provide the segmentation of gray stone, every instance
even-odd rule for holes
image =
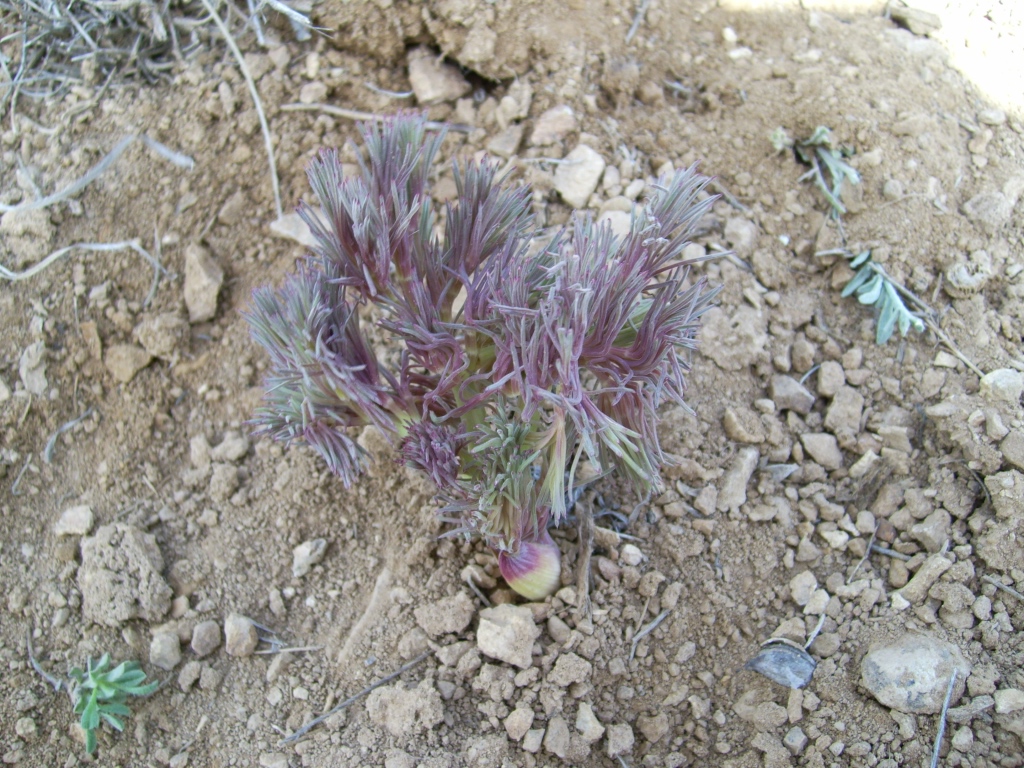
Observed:
[[[231,613],[225,620],[224,630],[225,642],[225,650],[230,656],[245,657],[252,655],[258,644],[259,640],[257,631],[251,619],[236,613]]]
[[[635,739],[631,726],[627,723],[622,723],[618,724],[612,724],[607,727],[606,738],[606,749],[608,757],[612,758],[629,753],[633,747]]]
[[[910,536],[923,545],[928,552],[934,553],[939,551],[945,545],[949,538],[951,527],[951,517],[946,510],[939,508],[930,513],[924,520],[910,528]]]
[[[765,429],[758,415],[748,408],[740,406],[735,408],[727,407],[723,417],[723,428],[730,439],[740,443],[749,444],[759,444],[764,442],[766,438]]]
[[[510,739],[514,741],[518,741],[523,738],[532,725],[535,716],[533,710],[527,707],[517,707],[504,719],[504,727]]]
[[[597,186],[607,164],[600,154],[585,144],[580,144],[562,160],[555,170],[554,179],[554,188],[568,205],[576,209],[584,208]]]
[[[832,360],[827,360],[822,362],[817,373],[817,391],[820,396],[828,398],[832,398],[846,383],[845,374],[843,367],[839,362]]]
[[[809,739],[799,726],[795,726],[788,731],[783,739],[783,744],[793,756],[799,756],[807,746]]]
[[[194,652],[200,659],[214,652],[220,646],[222,639],[221,628],[217,622],[212,620],[207,620],[197,624],[193,630],[191,641],[191,647]]]
[[[536,120],[529,141],[530,146],[548,146],[558,143],[576,128],[576,119],[572,109],[567,105],[558,105],[543,112]]]
[[[173,592],[162,577],[164,562],[154,536],[127,525],[119,523],[100,527],[94,536],[85,538],[81,542],[82,563],[78,571],[78,582],[82,595],[82,612],[86,620],[109,627],[119,627],[121,623],[140,618],[149,622],[158,622],[168,613]]]
[[[46,374],[46,348],[44,342],[38,341],[27,346],[23,351],[19,361],[19,374],[22,382],[29,393],[36,396],[42,396],[47,393],[48,385]]]
[[[218,212],[217,219],[219,223],[232,227],[242,222],[250,205],[245,194],[242,190],[236,190],[224,203]]]
[[[575,725],[583,740],[587,743],[593,743],[599,740],[605,732],[605,728],[600,722],[589,703],[581,702],[578,709]]]
[[[418,47],[409,51],[407,61],[409,80],[418,103],[422,105],[427,105],[456,100],[472,91],[472,86],[462,75],[457,67],[441,62],[436,54],[426,47]]]
[[[522,140],[524,129],[521,124],[511,124],[503,131],[489,140],[486,146],[488,152],[503,158],[511,158],[516,154]]]
[[[726,222],[723,235],[737,255],[744,257],[749,256],[757,242],[758,228],[755,223],[747,219],[739,217],[731,217]]]
[[[994,126],[998,126],[1003,125],[1006,121],[1006,114],[1003,110],[996,108],[987,108],[982,110],[978,114],[978,122],[985,125]]]
[[[791,410],[799,414],[805,415],[809,413],[815,402],[815,396],[794,378],[784,375],[774,375],[771,380],[769,387],[769,396],[779,410]]]
[[[122,383],[129,383],[139,371],[148,366],[152,359],[152,355],[143,348],[133,344],[116,344],[107,348],[104,353],[104,365],[116,380]]]
[[[65,510],[55,525],[54,531],[57,536],[85,536],[91,531],[94,524],[94,513],[89,505],[79,505]]]
[[[218,295],[224,280],[224,272],[207,249],[193,242],[185,250],[185,261],[184,299],[189,312],[190,323],[200,323],[211,319],[216,315]]]
[[[523,739],[522,745],[523,751],[533,754],[537,753],[541,747],[543,738],[545,734],[545,729],[542,728],[538,729],[533,729],[529,730]]]
[[[583,682],[589,679],[593,670],[591,663],[572,652],[560,655],[553,668],[546,676],[546,681],[560,688],[566,688],[574,683]]]
[[[882,705],[910,714],[934,714],[941,710],[950,679],[955,668],[958,674],[951,701],[954,705],[963,693],[972,666],[957,647],[927,635],[906,634],[892,644],[872,646],[861,663],[861,683]]]
[[[326,554],[327,541],[322,538],[306,541],[294,548],[292,572],[294,577],[300,578],[308,574],[313,566],[321,562]]]
[[[459,633],[468,627],[476,611],[476,607],[473,601],[463,592],[459,592],[454,595],[419,607],[413,612],[418,625],[431,637],[435,638],[444,634]]]
[[[975,697],[968,703],[959,707],[949,709],[948,714],[949,722],[958,723],[968,722],[981,715],[994,706],[994,698],[990,695],[980,695]]]
[[[993,695],[995,706],[995,712],[998,714],[1007,714],[1019,711],[1024,709],[1024,691],[1014,688],[998,689]]]
[[[850,434],[857,434],[860,429],[860,423],[864,405],[864,397],[854,388],[847,386],[843,386],[834,395],[825,416],[824,427],[835,434],[845,433]]]
[[[543,744],[546,751],[559,757],[564,759],[568,753],[570,745],[570,733],[567,723],[561,715],[556,715],[549,720],[546,733]]]
[[[738,510],[747,500],[746,487],[757,465],[760,455],[758,449],[753,447],[744,447],[739,450],[722,479],[722,486],[718,495],[717,506],[720,511]]]
[[[1024,387],[1024,375],[1019,371],[1004,368],[992,371],[981,378],[980,382],[979,393],[983,398],[991,402],[1004,402],[1013,405],[1019,404]]]
[[[915,35],[924,36],[941,29],[941,18],[933,13],[897,3],[891,3],[886,6],[894,22],[902,26]]]
[[[1024,547],[1020,546],[1024,538],[1024,475],[1015,469],[991,475],[984,480],[991,497],[997,519],[988,523],[982,535],[974,539],[975,553],[991,568],[1008,573],[1014,568],[1024,570]]]
[[[801,443],[811,458],[827,470],[836,470],[842,466],[842,454],[835,436],[827,433],[806,433],[800,435]]]
[[[666,712],[660,712],[652,716],[648,716],[642,715],[637,718],[637,728],[650,744],[654,744],[660,741],[669,732],[670,724]]]
[[[508,604],[503,604],[481,611],[477,633],[477,646],[483,654],[524,669],[531,665],[533,644],[540,635],[541,631],[534,622],[532,611],[528,607]]]
[[[172,632],[161,631],[154,634],[151,640],[149,652],[150,663],[166,671],[170,671],[179,664],[182,658],[179,639],[176,633]]]
[[[145,316],[133,331],[133,335],[151,356],[167,359],[173,356],[181,343],[186,337],[188,330],[188,324],[175,313],[163,313],[156,315]]]
[[[12,394],[10,388],[4,380],[0,377],[0,403],[6,402],[11,398]]]
[[[1018,469],[1024,470],[1024,430],[1015,428],[1011,430],[1007,436],[1000,442],[999,448],[1002,453],[1004,458],[1009,464]]]
[[[795,603],[801,607],[806,606],[812,594],[817,588],[817,580],[813,573],[809,570],[805,570],[790,580],[789,584],[792,598]]]
[[[933,554],[924,561],[912,578],[898,593],[911,604],[919,603],[924,600],[932,586],[944,572],[950,568],[952,563],[941,554]]]

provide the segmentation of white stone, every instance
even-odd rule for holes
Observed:
[[[477,631],[477,645],[481,653],[524,669],[531,665],[533,645],[542,631],[535,624],[532,611],[528,607],[508,604],[501,605],[481,611],[479,625]]]
[[[805,615],[820,615],[825,612],[830,599],[828,592],[823,589],[818,589],[813,592],[804,609]]]
[[[129,383],[139,371],[148,366],[152,359],[152,355],[143,348],[133,344],[116,344],[107,348],[104,353],[104,363],[106,367],[116,380],[122,383]]]
[[[217,298],[224,279],[224,272],[207,249],[193,242],[186,248],[185,257],[184,299],[189,312],[190,323],[198,323],[213,319],[217,310]]]
[[[312,567],[322,561],[326,553],[327,541],[322,538],[306,541],[294,548],[293,553],[293,576],[300,578],[308,574]]]
[[[995,710],[997,714],[1007,714],[1019,711],[1024,709],[1024,691],[1013,688],[1006,688],[1008,689],[997,690],[993,695],[995,702]]]
[[[992,371],[981,378],[980,383],[979,394],[985,399],[991,402],[1004,402],[1014,405],[1019,403],[1024,387],[1024,374],[1016,370],[1003,368]]]
[[[166,671],[172,670],[182,659],[179,637],[173,632],[160,631],[154,634],[150,643],[149,657],[150,663]]]
[[[532,725],[534,718],[534,713],[532,709],[525,707],[518,707],[504,719],[504,727],[510,739],[514,741],[518,741],[523,738]]]
[[[220,462],[236,462],[245,456],[249,449],[249,442],[247,438],[239,432],[233,430],[226,432],[220,444],[210,450],[209,455],[212,460]]]
[[[19,360],[19,375],[27,391],[32,395],[41,396],[46,393],[48,386],[46,375],[46,348],[44,342],[38,341],[26,346]]]
[[[587,145],[580,144],[561,161],[554,174],[554,188],[568,205],[576,209],[584,208],[596,188],[607,164],[600,154]]]
[[[795,603],[800,606],[806,606],[818,584],[816,578],[812,572],[808,570],[802,572],[791,579],[789,584],[792,598]]]
[[[225,640],[225,650],[230,656],[245,657],[252,655],[256,648],[259,640],[257,631],[251,619],[236,613],[232,613],[225,620],[224,630]]]
[[[806,433],[799,436],[804,448],[813,460],[829,471],[842,467],[842,454],[835,436],[827,433]]]
[[[631,726],[627,723],[612,724],[607,727],[606,741],[607,753],[608,757],[613,758],[631,751],[634,745],[635,739]]]
[[[572,108],[566,105],[558,105],[547,110],[537,118],[529,142],[531,146],[545,146],[555,144],[562,140],[567,134],[576,128],[576,120]]]
[[[602,737],[606,730],[597,717],[589,703],[581,702],[578,709],[575,726],[584,741],[588,743],[593,743],[597,741]]]
[[[738,510],[747,500],[746,487],[756,467],[760,457],[757,447],[747,446],[738,450],[730,466],[723,477],[717,500],[717,507],[719,511],[724,511]]]
[[[411,50],[408,55],[407,62],[410,83],[419,104],[426,105],[456,100],[473,90],[471,84],[463,77],[458,68],[440,61],[435,53],[424,47],[420,47]]]
[[[907,714],[934,714],[941,710],[949,682],[955,668],[958,673],[950,704],[955,704],[963,693],[972,666],[956,646],[927,635],[906,633],[891,645],[872,647],[861,662],[861,684],[883,705]]]
[[[620,554],[620,560],[624,565],[631,566],[638,566],[643,560],[643,554],[641,550],[633,544],[628,543],[622,546]]]
[[[89,505],[79,505],[65,510],[55,525],[54,531],[57,536],[85,536],[91,531],[94,524],[94,513]]]

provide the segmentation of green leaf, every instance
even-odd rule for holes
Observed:
[[[82,711],[80,723],[83,729],[88,730],[97,728],[100,723],[100,718],[98,705],[94,696],[91,696]]]
[[[865,264],[846,285],[841,292],[842,297],[848,297],[856,291],[874,274],[874,270],[872,269],[870,264]]]
[[[97,748],[96,734],[94,729],[85,729],[85,737],[86,741],[85,746],[87,754],[93,754]]]
[[[100,713],[104,721],[105,721],[118,731],[121,732],[124,730],[124,723],[112,714],[105,711]]]
[[[850,262],[850,267],[853,269],[857,269],[863,264],[871,258],[871,250],[864,250],[855,256]]]
[[[128,706],[119,702],[107,702],[102,705],[100,709],[102,714],[107,713],[124,716],[126,717],[131,715],[131,712]]]
[[[858,292],[858,301],[863,304],[868,305],[874,304],[880,296],[885,282],[881,276],[876,273],[872,279],[862,288]]]
[[[897,318],[900,314],[898,304],[894,304],[888,297],[888,289],[885,295],[885,300],[881,302],[882,308],[877,322],[876,337],[876,343],[880,345],[884,344],[888,341],[892,334]],[[889,286],[887,282],[886,286],[887,290]]]

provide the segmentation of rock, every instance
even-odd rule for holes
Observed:
[[[535,716],[533,710],[527,707],[517,707],[504,719],[504,727],[510,739],[514,741],[518,741],[523,738],[532,725]]]
[[[311,104],[324,102],[328,95],[328,90],[327,85],[321,82],[315,81],[304,84],[300,89],[299,94],[299,102],[303,104]]]
[[[83,539],[81,543],[82,563],[78,572],[78,583],[82,596],[82,613],[87,620],[109,627],[118,627],[121,623],[139,618],[151,622],[158,622],[168,613],[173,592],[162,577],[164,563],[154,536],[127,525],[119,523],[100,527],[94,536]]]
[[[593,743],[599,740],[605,732],[605,727],[601,724],[589,703],[581,702],[579,705],[575,726],[582,738],[587,743]]]
[[[530,146],[547,146],[555,144],[561,141],[571,132],[576,129],[576,119],[571,107],[564,105],[558,105],[543,112],[536,120],[529,141]]]
[[[976,696],[966,704],[956,708],[952,708],[948,710],[948,718],[950,722],[958,723],[967,722],[981,715],[994,706],[994,700],[992,696],[988,695]]]
[[[154,634],[150,643],[149,656],[150,663],[166,671],[170,671],[179,664],[182,658],[179,639],[176,633],[172,632],[161,631]]]
[[[807,746],[809,740],[801,728],[795,726],[787,732],[783,739],[783,744],[793,756],[799,756]]]
[[[559,656],[553,668],[546,676],[546,681],[560,688],[566,688],[574,683],[582,682],[589,679],[593,670],[592,664],[574,653],[570,652]]]
[[[951,527],[951,517],[945,509],[938,508],[919,523],[913,526],[910,531],[910,536],[923,545],[928,552],[935,553],[942,549],[949,539]]]
[[[516,79],[508,88],[495,111],[495,116],[499,125],[503,129],[515,121],[524,119],[528,116],[533,97],[533,90],[528,81]]]
[[[80,505],[65,510],[54,527],[54,531],[57,536],[86,536],[92,529],[94,522],[94,514],[90,506]]]
[[[545,734],[545,729],[542,728],[538,729],[533,729],[529,730],[523,740],[522,745],[523,751],[534,754],[540,750],[543,738]]]
[[[819,588],[813,591],[807,603],[804,608],[805,615],[820,615],[824,613],[831,599],[829,593],[824,589]]]
[[[1005,402],[1015,406],[1019,404],[1024,388],[1024,375],[1020,372],[1013,369],[997,369],[987,374],[981,378],[979,392],[982,398],[995,403]]]
[[[11,399],[12,394],[10,388],[4,380],[0,377],[0,403],[3,403]]]
[[[669,732],[670,724],[667,716],[665,712],[661,712],[652,716],[641,716],[637,718],[637,727],[647,740],[652,744],[659,742]]]
[[[258,644],[259,640],[257,631],[251,619],[236,613],[231,613],[225,620],[224,628],[225,644],[225,650],[230,656],[245,657],[252,655]]]
[[[212,319],[216,315],[218,295],[224,279],[224,272],[207,249],[193,242],[185,250],[185,263],[184,299],[189,312],[189,321],[194,324]]]
[[[842,454],[835,436],[827,433],[806,433],[799,436],[804,448],[813,460],[829,471],[839,469],[842,465]]]
[[[999,443],[999,448],[1007,462],[1017,469],[1024,470],[1024,430],[1015,428],[1011,430],[1003,440]]]
[[[993,694],[995,705],[995,712],[998,714],[1007,714],[1019,711],[1024,709],[1024,691],[1013,688],[998,690]]]
[[[990,234],[995,233],[1011,220],[1015,201],[1007,197],[1003,192],[995,190],[987,190],[976,195],[962,205],[962,211],[971,221],[984,231]]]
[[[117,344],[106,348],[104,355],[104,365],[116,380],[122,383],[129,383],[139,371],[148,366],[152,359],[151,355],[144,349],[133,344]]]
[[[846,384],[845,373],[842,366],[839,362],[832,360],[827,360],[821,363],[817,375],[817,391],[819,396],[831,398]]]
[[[600,154],[585,144],[580,144],[562,160],[555,170],[554,179],[554,188],[568,205],[577,209],[586,207],[588,200],[595,190],[607,164]]]
[[[393,736],[403,738],[429,730],[440,723],[444,718],[443,702],[431,679],[424,679],[415,688],[400,682],[374,690],[367,698],[366,707],[367,714],[374,723],[385,728]]]
[[[167,359],[172,357],[183,340],[187,338],[188,324],[175,313],[162,313],[157,315],[146,316],[133,330],[133,336],[151,356]]]
[[[570,745],[570,735],[567,723],[561,715],[556,715],[549,720],[543,744],[546,751],[559,757],[564,759],[568,753]]]
[[[861,683],[882,705],[910,714],[934,714],[941,710],[950,678],[955,668],[958,674],[951,701],[954,705],[963,693],[972,666],[957,647],[927,635],[906,634],[891,645],[873,645],[861,663]]]
[[[802,572],[789,581],[792,600],[801,607],[806,606],[812,594],[817,588],[817,582],[816,578],[812,572],[808,570]]]
[[[860,423],[864,405],[864,397],[854,388],[847,386],[843,386],[834,395],[825,416],[824,427],[834,434],[857,434],[860,429]]]
[[[700,352],[714,361],[724,371],[741,371],[754,363],[763,355],[768,343],[767,314],[747,305],[742,305],[729,317],[720,306],[711,307],[704,315],[702,321]]]
[[[248,439],[243,435],[237,431],[229,430],[224,435],[221,442],[209,451],[209,456],[213,461],[224,462],[236,462],[243,458],[247,453],[250,447]]]
[[[288,213],[273,221],[269,226],[271,233],[278,237],[294,241],[308,248],[313,248],[318,244],[309,227],[298,213]]]
[[[794,378],[784,375],[774,375],[771,380],[769,387],[769,397],[775,404],[778,410],[791,410],[798,414],[805,415],[809,413],[815,402],[815,396]]]
[[[947,570],[951,567],[950,561],[940,554],[933,554],[924,561],[912,578],[898,593],[911,604],[919,603],[924,600],[935,581]]]
[[[29,393],[36,396],[42,396],[47,393],[48,385],[46,374],[46,348],[44,342],[38,341],[27,346],[22,353],[19,360],[19,374],[22,382]]]
[[[606,750],[608,757],[613,758],[627,753],[631,751],[634,745],[635,739],[631,726],[627,723],[612,724],[607,727],[606,738]]]
[[[435,602],[418,607],[414,612],[417,624],[431,637],[435,638],[444,634],[459,633],[468,627],[476,611],[476,607],[473,601],[462,591],[453,596],[444,598]]]
[[[941,29],[941,18],[934,13],[906,6],[900,3],[892,2],[886,6],[891,18],[895,22],[915,35],[924,36]]]
[[[644,558],[642,551],[634,545],[626,543],[622,546],[619,559],[624,565],[631,566],[637,566],[641,564]]]
[[[723,417],[723,428],[730,439],[740,443],[749,444],[759,444],[765,442],[766,436],[764,427],[759,417],[751,410],[742,406],[735,408],[727,407]]]
[[[517,153],[523,136],[524,129],[521,124],[511,124],[503,131],[495,136],[487,143],[486,148],[488,152],[503,158],[511,158]]]
[[[995,127],[1002,125],[1006,122],[1006,114],[1003,110],[996,108],[988,108],[981,110],[978,114],[978,123]]]
[[[760,455],[758,449],[753,447],[744,447],[739,450],[722,479],[722,486],[719,492],[717,502],[717,508],[721,511],[738,510],[747,500],[746,487],[757,465]]]
[[[458,68],[440,61],[435,53],[424,47],[418,47],[410,50],[407,56],[407,63],[410,83],[419,104],[427,105],[456,100],[472,91],[472,86],[462,75]]]
[[[322,538],[306,541],[294,548],[292,571],[294,577],[300,578],[308,574],[312,567],[322,561],[326,553],[327,541]]]
[[[55,233],[55,229],[51,221],[49,211],[44,209],[9,211],[0,216],[0,243],[13,256],[11,265],[16,271],[39,261],[49,254]]]
[[[1024,548],[1020,545],[1024,537],[1024,474],[1013,469],[991,475],[984,480],[991,497],[996,519],[987,523],[984,533],[974,540],[975,552],[991,568],[1006,572],[1016,568],[1024,570]]]
[[[216,621],[211,620],[207,620],[197,624],[193,629],[191,641],[191,647],[196,656],[202,658],[212,653],[220,646],[222,639],[222,635],[220,627]]]
[[[249,207],[249,203],[243,190],[236,190],[224,203],[218,212],[217,217],[218,222],[227,226],[234,226],[242,222]],[[186,259],[189,256],[186,250]]]
[[[786,708],[770,700],[762,700],[765,694],[762,688],[754,688],[744,693],[735,701],[733,708],[737,715],[746,722],[751,723],[758,731],[770,731],[781,726],[788,720],[788,713]]]
[[[758,228],[755,223],[747,219],[739,217],[731,217],[726,221],[723,234],[726,240],[736,254],[742,257],[747,257],[752,252],[757,241]]]
[[[528,607],[503,604],[480,611],[480,619],[477,631],[477,646],[482,653],[490,657],[504,661],[525,670],[531,665],[533,644],[540,635],[541,631],[534,622],[532,611]]]

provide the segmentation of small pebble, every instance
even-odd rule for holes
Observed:
[[[212,620],[207,620],[196,625],[193,631],[191,643],[191,647],[194,653],[200,658],[207,656],[218,648],[221,643],[222,637],[221,629],[218,623]]]

